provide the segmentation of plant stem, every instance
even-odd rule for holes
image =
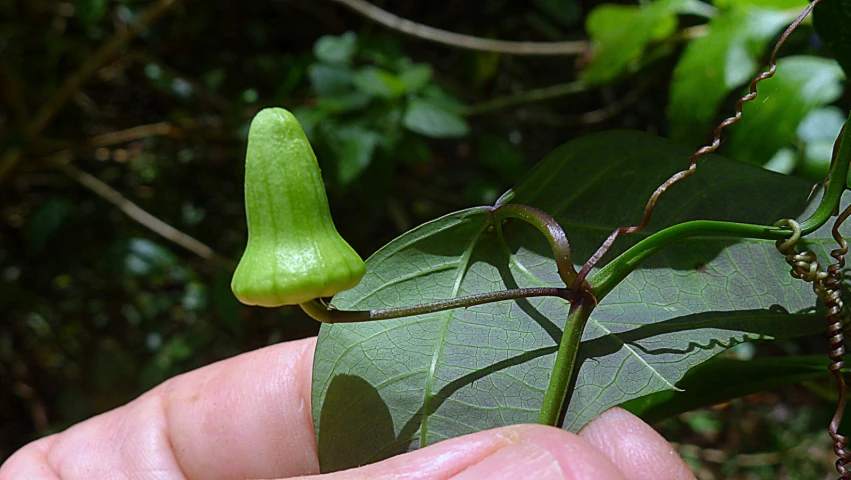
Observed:
[[[443,30],[417,23],[390,13],[364,0],[334,0],[385,26],[411,36],[454,47],[482,51],[518,55],[579,55],[586,54],[590,49],[590,43],[583,41],[545,42],[520,42],[496,40],[471,36]]]
[[[533,226],[545,236],[553,252],[559,274],[566,287],[572,288],[577,275],[572,259],[572,251],[565,232],[555,219],[545,212],[533,207],[517,204],[497,205],[491,212],[497,224],[508,218],[514,218],[522,220]]]
[[[559,297],[569,302],[573,299],[570,290],[564,288],[541,287],[537,288],[524,288],[478,294],[411,306],[399,307],[385,309],[352,311],[329,308],[322,302],[317,299],[300,304],[301,308],[310,316],[316,320],[325,323],[345,323],[392,319],[438,312],[458,308],[466,308],[478,305],[522,298],[543,297]]]
[[[576,360],[582,336],[588,319],[597,303],[592,296],[585,294],[582,299],[572,304],[566,323],[552,371],[552,374],[538,419],[539,424],[558,426],[567,401],[568,388],[576,370]]]
[[[540,88],[532,89],[514,94],[496,98],[477,104],[466,107],[461,112],[467,116],[472,116],[481,114],[520,104],[550,99],[579,93],[587,91],[591,88],[582,81],[574,81],[572,82],[559,84]]]
[[[806,236],[825,224],[830,217],[838,213],[842,194],[845,190],[851,161],[851,135],[845,135],[845,126],[839,140],[839,147],[832,161],[830,172],[827,181],[825,192],[819,205],[811,217],[801,223],[802,235]],[[851,114],[846,124],[846,127],[851,120]]]
[[[790,234],[790,230],[785,228],[717,221],[698,220],[677,224],[655,233],[644,239],[616,258],[587,280],[592,286],[595,297],[599,300],[603,298],[630,273],[646,260],[667,246],[675,242],[696,237],[720,237],[753,238],[771,240],[786,239]]]

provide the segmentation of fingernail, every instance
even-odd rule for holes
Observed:
[[[514,480],[522,478],[550,480],[560,480],[566,478],[555,456],[545,448],[529,442],[521,441],[502,448],[454,477],[453,480],[472,480],[487,479],[491,480],[509,479]]]

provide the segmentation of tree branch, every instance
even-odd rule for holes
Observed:
[[[181,134],[181,130],[165,122],[143,125],[104,134],[98,135],[89,139],[87,143],[92,147],[104,147],[127,142],[153,136],[177,136]]]
[[[205,259],[231,270],[235,268],[234,262],[218,254],[205,244],[182,232],[149,213],[122,195],[104,182],[68,163],[55,165],[58,169],[97,195],[113,204],[129,217],[155,233]]]
[[[420,24],[397,16],[378,7],[364,0],[334,0],[384,26],[414,37],[459,48],[515,55],[581,55],[587,53],[590,49],[590,43],[582,41],[550,42],[519,42],[495,40],[460,34],[439,29]]]
[[[161,16],[182,0],[158,0],[138,17],[132,26],[116,34],[106,42],[68,77],[52,97],[45,102],[36,112],[31,121],[24,127],[27,134],[34,137],[39,135],[48,125],[74,94],[105,64],[111,60],[120,52],[122,48],[145,29],[147,25]],[[0,184],[14,168],[22,157],[22,152],[16,148],[5,153],[0,159]]]
[[[547,87],[532,89],[515,94],[497,98],[464,108],[463,114],[467,116],[477,115],[524,103],[539,101],[575,94],[587,91],[591,88],[581,81],[574,81],[567,83],[559,84]]]

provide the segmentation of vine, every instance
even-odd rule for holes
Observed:
[[[673,185],[691,176],[696,172],[700,158],[718,150],[724,130],[742,120],[743,105],[758,98],[758,84],[775,76],[779,51],[790,36],[822,0],[813,0],[781,35],[768,59],[768,69],[755,77],[749,86],[748,93],[737,101],[734,115],[721,122],[714,131],[711,142],[694,152],[687,168],[674,174],[656,188],[646,203],[640,223],[616,228],[577,272],[573,264],[572,253],[567,236],[557,221],[545,212],[526,205],[501,203],[485,208],[490,216],[486,229],[501,229],[507,218],[519,219],[535,227],[548,241],[564,288],[520,288],[468,296],[411,306],[378,310],[344,311],[335,309],[319,298],[299,304],[311,317],[326,323],[379,320],[418,315],[514,299],[547,296],[560,298],[571,304],[538,421],[543,424],[558,425],[566,409],[570,383],[577,371],[576,358],[585,327],[598,302],[644,261],[672,243],[697,236],[713,236],[775,240],[777,249],[785,256],[793,277],[813,283],[813,290],[827,309],[831,370],[836,380],[839,393],[837,408],[828,428],[837,455],[836,468],[842,479],[851,479],[849,440],[838,432],[846,402],[846,385],[841,370],[844,365],[843,305],[840,288],[848,245],[838,230],[851,214],[851,206],[837,216],[831,232],[839,247],[830,252],[835,261],[823,270],[812,251],[796,252],[798,240],[822,226],[837,213],[851,161],[851,140],[840,134],[821,201],[812,215],[801,223],[790,219],[780,220],[772,226],[719,221],[690,221],[667,227],[647,237],[589,277],[620,235],[638,233],[648,225],[660,197]],[[361,0],[337,0],[353,8],[363,8]],[[441,38],[447,37],[447,32],[441,32]]]
[[[787,240],[777,240],[776,245],[777,250],[784,255],[786,261],[792,268],[790,272],[793,277],[813,284],[813,290],[827,309],[826,315],[829,325],[828,329],[830,350],[829,357],[832,362],[828,368],[833,374],[837,384],[838,392],[837,408],[827,430],[834,441],[834,450],[838,457],[835,465],[843,480],[850,478],[851,472],[847,465],[851,460],[851,453],[848,449],[848,438],[838,433],[838,429],[844,414],[847,392],[846,382],[841,371],[844,366],[843,356],[845,352],[844,342],[843,323],[844,306],[841,296],[842,269],[845,265],[845,256],[848,251],[848,244],[839,231],[839,227],[851,214],[851,205],[839,215],[832,228],[832,234],[839,247],[831,251],[830,255],[836,260],[824,270],[819,263],[815,253],[810,250],[798,252],[795,247],[801,236],[801,228],[797,221],[790,219],[779,220],[775,225],[786,225],[792,228],[792,234]]]

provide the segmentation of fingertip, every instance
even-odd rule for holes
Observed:
[[[476,433],[441,442],[422,449],[395,457],[368,466],[309,478],[317,480],[347,480],[413,478],[431,479],[476,480],[484,478],[491,480],[526,478],[549,480],[617,480],[625,478],[614,464],[593,446],[578,436],[557,428],[538,425],[515,425]]]
[[[539,425],[525,427],[517,440],[464,471],[452,480],[470,480],[482,478],[495,479],[510,479],[523,478],[577,480],[607,479],[616,480],[625,478],[614,463],[593,446],[577,435],[558,428]]]
[[[693,480],[695,476],[670,444],[662,436],[646,423],[631,413],[621,408],[616,407],[606,411],[583,428],[579,435],[613,461],[628,479],[643,480]]]

